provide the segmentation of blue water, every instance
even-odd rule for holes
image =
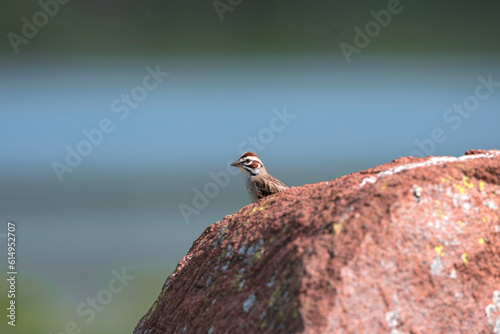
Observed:
[[[309,152],[313,157],[325,152],[356,158],[362,155],[393,157],[407,154],[413,150],[415,138],[425,138],[434,127],[450,128],[441,120],[445,110],[474,92],[478,75],[500,77],[499,62],[493,59],[469,58],[450,59],[444,58],[367,59],[349,65],[329,58],[256,59],[141,59],[117,60],[107,59],[41,60],[35,63],[21,64],[14,62],[0,70],[0,91],[2,102],[0,129],[2,137],[0,156],[2,168],[14,172],[19,168],[51,174],[50,162],[64,160],[66,145],[74,146],[84,138],[80,131],[96,128],[102,118],[111,118],[116,128],[80,167],[85,170],[87,165],[119,165],[126,169],[140,164],[155,165],[161,163],[183,167],[200,158],[218,160],[233,157],[236,144],[268,125],[272,109],[285,107],[297,117],[288,128],[277,136],[269,148],[273,153],[286,155],[292,152]],[[450,140],[437,148],[435,154],[461,154],[465,148],[493,144],[498,117],[498,101],[500,93],[481,103],[479,110],[456,131],[449,131]],[[157,66],[171,74],[123,121],[111,109],[112,101],[142,82],[146,66]]]

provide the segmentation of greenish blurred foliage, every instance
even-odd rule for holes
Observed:
[[[245,1],[223,13],[224,21],[221,21],[212,1],[160,1],[156,0],[134,1],[127,0],[83,1],[72,1],[59,7],[59,11],[30,43],[25,52],[75,53],[82,54],[205,54],[248,54],[294,52],[339,52],[338,44],[343,41],[352,43],[355,25],[361,28],[373,18],[369,11],[379,11],[387,8],[388,1],[323,1],[293,2],[281,0]],[[500,2],[491,0],[480,1],[448,0],[437,2],[401,1],[404,10],[393,18],[391,23],[369,48],[389,52],[462,52],[474,54],[480,52],[497,52],[500,48]],[[41,8],[37,1],[17,1],[9,0],[2,3],[0,30],[5,37],[10,31],[20,35],[24,15],[29,19]],[[0,47],[1,53],[13,53],[6,36]],[[220,1],[227,4],[227,0]]]
[[[79,299],[73,300],[67,297],[54,284],[41,278],[25,274],[18,276],[18,292],[16,298],[16,326],[12,327],[5,321],[0,322],[0,333],[12,333],[35,334],[46,333],[50,334],[83,333],[107,333],[111,334],[132,333],[143,314],[147,312],[161,291],[162,283],[168,275],[163,272],[159,272],[150,268],[146,270],[135,269],[127,272],[136,278],[120,293],[115,295],[109,305],[100,305],[103,309],[95,314],[91,321],[85,321],[90,319],[88,315],[82,316],[78,315],[77,308],[80,303],[88,303],[87,298],[96,298],[97,290]],[[75,323],[78,329],[74,331],[65,331],[69,323]],[[104,280],[103,287],[108,283]],[[5,284],[0,284],[3,289]],[[88,306],[84,309],[89,310]]]

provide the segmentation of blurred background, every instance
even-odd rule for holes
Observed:
[[[406,156],[461,155],[468,149],[499,149],[500,87],[491,84],[480,91],[488,97],[474,98],[476,87],[489,79],[500,83],[500,2],[443,0],[438,3],[415,1],[314,1],[293,3],[281,0],[249,1],[105,1],[3,1],[1,6],[0,79],[0,242],[2,270],[7,273],[6,233],[8,220],[17,223],[17,327],[7,326],[5,308],[8,304],[6,279],[1,279],[2,333],[66,333],[76,326],[83,333],[130,333],[158,296],[164,281],[206,226],[250,203],[242,176],[226,167],[246,149],[255,149],[273,175],[292,186],[328,180]],[[465,102],[468,109],[455,108]],[[442,134],[433,139],[436,130]]]

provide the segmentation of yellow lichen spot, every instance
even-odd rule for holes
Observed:
[[[441,180],[444,184],[446,182],[446,178],[442,177]]]
[[[152,308],[147,317],[146,320],[150,320],[149,319],[156,309],[158,304],[157,300],[153,305]]]
[[[486,223],[486,217],[483,217],[482,219],[483,223]]]
[[[474,185],[473,184],[469,179],[467,176],[464,176],[462,180],[464,184],[467,188],[472,189]]]
[[[464,227],[466,225],[465,222],[464,222],[460,220],[459,219],[457,223],[460,227]]]
[[[385,183],[381,185],[381,190],[386,190],[388,187],[389,186]]]
[[[265,210],[265,206],[260,206],[262,207],[254,207],[252,211],[250,212],[250,216],[251,215],[257,212]]]
[[[441,201],[437,200],[436,203],[439,207],[441,205]]]
[[[480,238],[478,241],[479,244],[485,244],[485,239],[484,238]]]
[[[338,235],[342,231],[343,225],[343,223],[341,222],[335,222],[329,226],[328,225],[328,229],[330,236]]]
[[[442,219],[445,219],[447,216],[440,210],[436,210],[436,213],[435,211],[436,216]]]
[[[444,254],[443,250],[444,246],[441,245],[439,246],[434,247],[434,249],[438,255],[443,256],[444,256]]]
[[[480,181],[479,186],[480,191],[484,191],[485,189],[485,183],[484,181]]]
[[[254,255],[252,258],[252,263],[257,262],[262,256],[263,250],[261,247]]]
[[[466,266],[469,264],[469,261],[467,253],[463,253],[461,257],[463,261]]]
[[[342,231],[343,224],[342,223],[342,222],[337,222],[339,223],[334,223],[333,226],[333,230],[336,236],[337,235]]]
[[[461,194],[465,194],[466,191],[465,188],[464,188],[461,186],[457,185],[453,185],[454,188],[459,190]]]
[[[427,245],[426,248],[429,249],[430,249],[430,245]]]

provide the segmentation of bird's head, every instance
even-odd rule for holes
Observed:
[[[236,161],[231,164],[231,166],[239,168],[245,175],[257,175],[261,170],[265,169],[263,163],[259,158],[254,152],[248,151],[240,156]]]

